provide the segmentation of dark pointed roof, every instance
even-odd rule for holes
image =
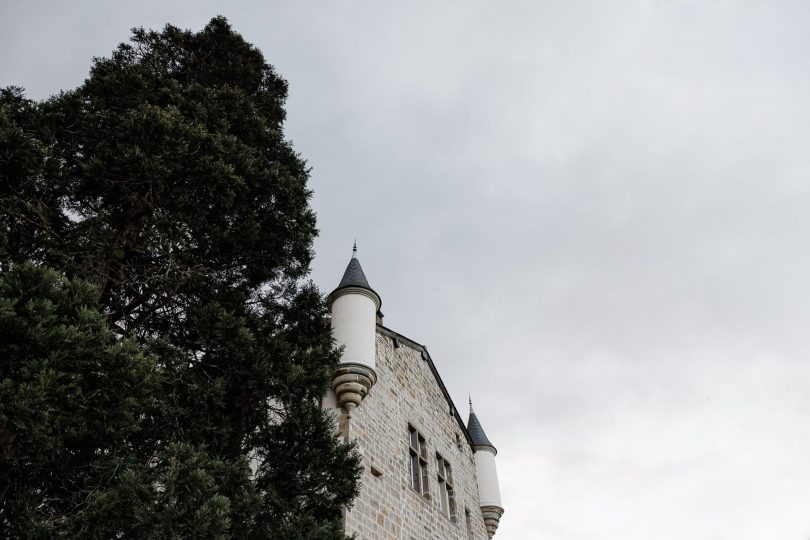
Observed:
[[[354,287],[365,289],[371,292],[377,300],[377,309],[381,308],[381,299],[378,293],[370,286],[357,257],[357,246],[355,242],[351,259],[337,288],[330,294],[330,302],[338,291],[345,288]]]
[[[365,276],[359,261],[354,255],[348,265],[345,271],[342,279],[337,288],[352,286],[356,286],[371,289],[366,277]]]
[[[487,446],[492,448],[497,454],[497,450],[487,437],[472,407],[472,403],[470,399],[470,413],[467,425],[467,429],[475,447],[482,446]]]

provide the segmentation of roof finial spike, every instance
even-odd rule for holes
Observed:
[[[357,258],[357,242],[355,237],[353,248],[353,253],[352,258]]]
[[[471,415],[474,411],[473,412],[473,407],[471,398],[471,394],[468,394],[469,398],[469,402],[470,412]]]

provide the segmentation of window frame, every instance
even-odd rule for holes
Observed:
[[[429,499],[430,493],[426,439],[410,422],[408,425],[408,454],[409,484],[411,488],[424,498]]]
[[[439,494],[439,503],[442,514],[449,518],[455,524],[458,520],[458,515],[452,471],[452,467],[448,460],[444,458],[439,452],[436,453],[437,467],[437,479]]]

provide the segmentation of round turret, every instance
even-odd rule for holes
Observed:
[[[479,502],[486,528],[490,538],[494,536],[504,510],[502,506],[495,458],[497,450],[487,437],[474,411],[470,399],[470,412],[467,429],[473,443],[476,472],[479,494]]]
[[[332,387],[334,391],[337,405],[344,408],[349,412],[360,404],[377,379],[375,371],[377,315],[381,306],[381,297],[370,287],[357,257],[357,249],[355,244],[352,257],[337,288],[328,296],[328,304],[332,314],[331,322],[332,333],[337,345],[344,347],[340,364],[333,378]]]

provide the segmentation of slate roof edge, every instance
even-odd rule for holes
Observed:
[[[377,330],[384,335],[394,338],[416,350],[420,351],[422,357],[427,363],[436,380],[460,427],[473,453],[475,453],[475,445],[459,412],[452,399],[431,358],[426,346],[416,342],[411,339],[380,324],[377,324]]]
[[[487,436],[476,414],[471,408],[467,425],[468,427],[468,431],[476,447],[491,448],[497,455],[497,450]]]

